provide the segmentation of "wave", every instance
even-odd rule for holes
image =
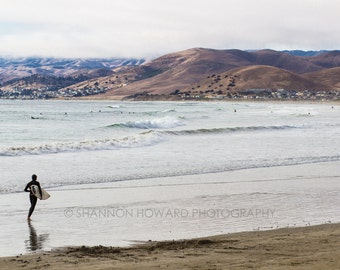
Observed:
[[[127,148],[149,146],[158,143],[164,139],[156,133],[141,133],[134,136],[130,136],[124,137],[120,139],[106,139],[90,140],[78,142],[67,142],[48,144],[33,146],[28,146],[12,147],[4,149],[0,149],[0,156],[18,156],[29,155],[52,154],[58,153],[77,152],[89,151],[108,150],[112,150],[122,148]]]
[[[283,130],[301,128],[297,126],[290,126],[285,125],[281,126],[260,126],[238,127],[215,128],[207,129],[179,130],[155,130],[151,129],[133,136],[128,136],[118,139],[107,139],[89,140],[77,142],[69,142],[55,143],[33,146],[27,146],[11,147],[3,149],[0,149],[0,156],[11,156],[34,155],[59,153],[72,152],[97,151],[104,150],[112,150],[122,148],[128,148],[150,146],[159,143],[164,140],[166,136],[181,136],[200,135],[243,132],[250,132],[268,130]],[[134,121],[131,127],[146,128],[149,128],[153,126],[159,128],[163,128],[178,125],[178,123],[166,122],[160,122],[153,123],[149,122],[138,123]]]
[[[111,108],[114,109],[118,108],[122,108],[122,106],[120,105],[108,105],[107,108]]]
[[[179,119],[171,117],[162,117],[164,118],[159,118],[148,120],[135,121],[123,123],[115,124],[107,126],[108,127],[118,127],[122,128],[123,127],[127,128],[148,129],[167,129],[176,127],[184,125]]]
[[[135,114],[146,115],[150,116],[157,115],[165,115],[174,113],[177,111],[174,109],[163,109],[165,110],[150,111],[134,112],[132,113]]]
[[[142,111],[138,110],[138,111],[133,110],[129,110],[133,108],[126,107],[122,105],[109,105],[105,108],[114,109],[114,110],[107,111],[111,113],[114,112],[121,114],[125,114],[142,115],[150,115],[148,116],[157,115],[164,115],[173,113],[178,112],[174,109],[164,109],[160,110]],[[117,110],[118,109],[120,110]]]
[[[274,130],[283,130],[294,129],[303,128],[303,126],[295,126],[284,125],[280,126],[257,126],[235,127],[216,128],[206,129],[199,129],[189,130],[167,131],[163,131],[162,133],[173,135],[190,135],[209,134],[228,133],[243,132],[260,131],[269,130],[267,131]]]

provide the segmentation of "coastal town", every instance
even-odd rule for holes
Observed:
[[[222,91],[217,91],[217,92],[209,90],[197,92],[191,91],[183,91],[177,90],[167,95],[161,94],[163,95],[152,94],[145,92],[127,96],[126,99],[135,100],[298,100],[335,101],[340,100],[340,91],[318,91],[306,90],[302,91],[282,89],[247,89],[242,91],[233,91],[223,93]],[[71,98],[90,97],[105,93],[107,89],[103,87],[97,87],[95,88],[72,89],[50,90],[48,88],[30,89],[13,89],[10,91],[0,91],[0,99],[46,99]]]
[[[316,100],[324,101],[329,100],[340,100],[340,91],[311,91],[307,90],[301,91],[281,89],[247,89],[242,91],[236,92],[229,92],[225,94],[218,93],[202,93],[191,95],[191,92],[179,92],[172,95],[176,95],[182,99],[214,99],[218,100],[239,99],[251,100],[255,99],[260,100]]]
[[[50,90],[47,86],[46,88],[30,89],[12,89],[9,91],[0,91],[0,98],[3,99],[45,99],[66,98],[88,96],[94,95],[102,93],[105,93],[106,90],[102,88],[87,88],[79,90],[72,90],[68,89],[64,90]]]

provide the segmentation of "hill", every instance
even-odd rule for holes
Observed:
[[[250,63],[247,59],[248,53],[239,50],[227,51],[221,51],[202,49],[193,49],[163,56],[143,65],[151,70],[156,71],[156,75],[134,83],[130,84],[123,88],[114,91],[114,95],[129,95],[135,93],[138,88],[139,93],[146,91],[155,94],[168,94],[174,90],[183,88],[201,79],[202,77],[212,73],[219,73],[229,69],[243,65],[247,65]]]
[[[317,83],[325,85],[330,89],[340,90],[340,67],[334,67],[336,68],[332,68],[321,70],[321,71],[304,74],[304,77]]]
[[[237,84],[233,89],[238,91],[250,88],[282,89],[280,88],[299,90],[303,89],[318,90],[332,89],[335,85],[314,80],[313,76],[304,76],[303,74],[324,70],[326,63],[332,64],[337,63],[331,56],[333,52],[328,52],[307,57],[294,56],[288,53],[269,50],[264,50],[249,52],[238,50],[217,50],[197,48],[163,56],[143,65],[159,72],[156,75],[145,79],[126,82],[126,86],[109,90],[102,97],[120,97],[132,95],[140,93],[146,93],[154,95],[168,95],[176,91],[185,92],[197,87],[203,80],[209,76],[218,75],[222,78],[231,70],[242,67],[242,69],[232,71],[237,73],[241,71],[244,81]],[[252,68],[245,69],[243,68],[252,66]],[[271,67],[278,69],[269,69]],[[333,56],[337,57],[337,53]]]
[[[309,60],[314,57],[300,57],[296,56],[286,53],[270,50],[261,50],[253,53],[255,58],[252,64],[255,65],[266,65],[275,67],[290,71],[295,73],[302,74],[307,72],[311,72],[316,71],[323,69],[323,67],[314,63]]]
[[[332,51],[322,54],[318,55],[313,57],[311,57],[309,61],[318,66],[322,67],[323,69],[325,68],[329,68],[340,67],[340,51]]]
[[[49,93],[48,97],[77,97],[97,94],[96,98],[113,98],[118,99],[130,96],[134,98],[138,96],[157,96],[161,98],[180,97],[173,93],[198,92],[207,91],[211,94],[218,95],[217,93],[238,92],[250,89],[285,89],[299,91],[307,90],[312,92],[318,91],[339,90],[339,76],[337,72],[340,67],[340,51],[312,52],[304,54],[300,51],[290,52],[282,52],[270,50],[249,51],[235,50],[219,50],[199,48],[194,48],[187,50],[168,54],[147,62],[134,60],[122,62],[118,62],[120,66],[115,66],[109,61],[103,61],[99,63],[86,62],[58,63],[68,67],[61,77],[68,78],[63,81],[64,84],[55,83],[54,93]],[[6,97],[14,91],[19,98],[20,91],[30,89],[34,92],[34,87],[39,87],[40,91],[44,91],[49,88],[48,83],[43,87],[40,77],[34,77],[37,81],[32,85],[30,75],[27,79],[20,79],[20,84],[16,81],[10,81],[3,84],[0,95]],[[43,63],[33,62],[29,64],[35,68]],[[77,78],[84,78],[71,83],[70,77]],[[96,69],[82,69],[87,65]],[[59,73],[53,69],[53,76]],[[80,69],[74,69],[77,65]]]
[[[181,93],[192,96],[205,95],[209,96],[218,95],[227,96],[228,94],[232,94],[246,90],[256,90],[288,89],[291,90],[302,91],[308,89],[314,89],[325,90],[329,88],[321,83],[316,83],[312,80],[302,75],[296,74],[289,71],[270,66],[258,65],[236,68],[220,74],[213,74],[209,76],[201,81],[186,88]]]

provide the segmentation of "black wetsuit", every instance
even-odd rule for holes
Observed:
[[[24,190],[26,192],[30,192],[29,196],[30,200],[31,206],[29,210],[28,219],[31,216],[35,208],[37,201],[37,197],[32,193],[31,188],[32,185],[37,185],[39,188],[40,194],[42,194],[41,187],[39,182],[35,180],[31,180],[26,186]]]

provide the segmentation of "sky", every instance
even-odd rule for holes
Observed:
[[[220,49],[237,49],[248,50],[257,49],[292,50],[296,49],[307,50],[327,50],[340,49],[340,30],[339,23],[340,1],[336,0],[0,0],[0,56],[23,57],[33,56],[75,58],[98,58],[121,57],[152,58],[165,54],[197,47]]]

